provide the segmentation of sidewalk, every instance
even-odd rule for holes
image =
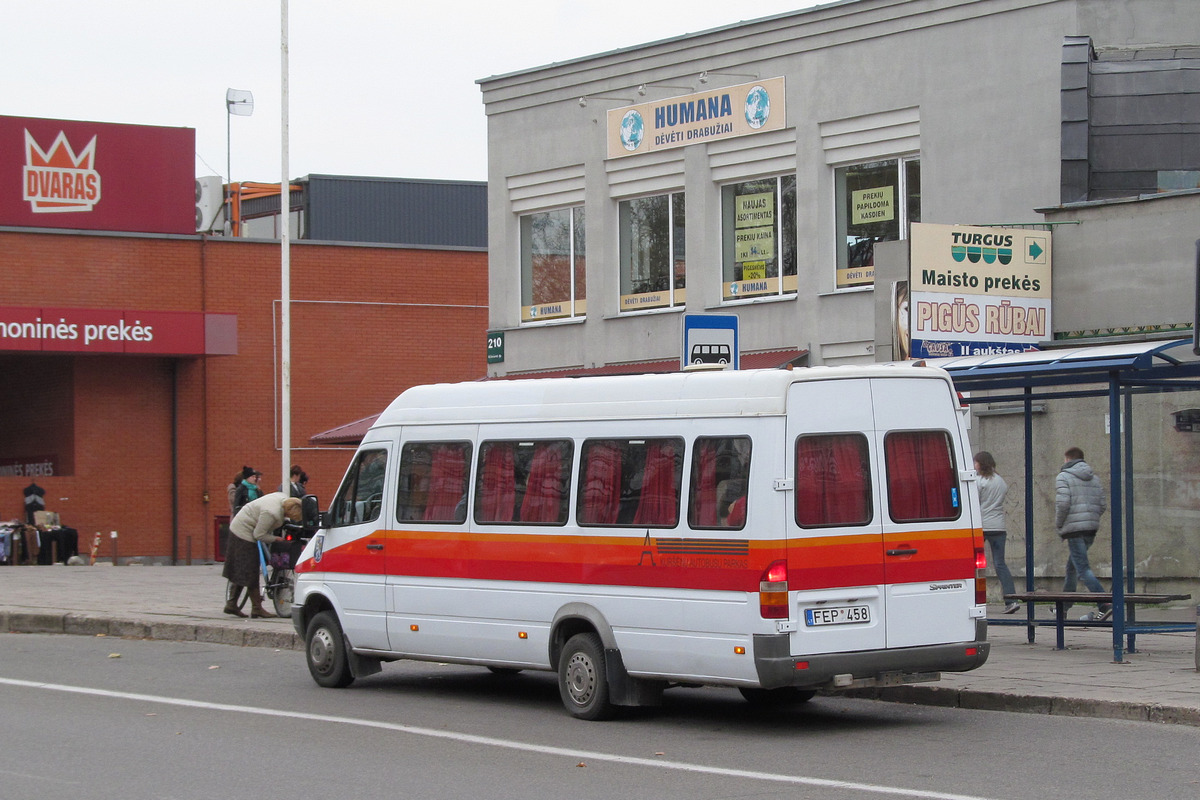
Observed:
[[[1066,628],[1067,651],[1054,651],[1054,628],[1038,627],[1036,644],[1028,644],[1025,626],[992,625],[988,631],[993,650],[986,665],[969,673],[944,673],[941,682],[859,692],[859,696],[874,696],[893,701],[967,708],[1150,721],[1200,726],[1200,674],[1195,669],[1195,633],[1138,633],[1136,653],[1126,653],[1122,663],[1114,663],[1110,628]],[[0,632],[49,632],[211,642],[235,645],[303,649],[289,619],[241,619],[222,614],[224,586],[220,565],[179,567],[98,565],[93,567],[54,566],[0,567]],[[1195,622],[1195,607],[1175,609],[1144,609],[1141,618]],[[1040,607],[1039,618],[1049,613]]]

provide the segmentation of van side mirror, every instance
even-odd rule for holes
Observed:
[[[324,516],[320,510],[319,505],[319,500],[316,495],[308,494],[301,499],[301,504],[302,522],[305,532],[309,534],[324,526],[325,521]]]

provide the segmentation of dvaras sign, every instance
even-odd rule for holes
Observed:
[[[190,312],[0,307],[0,352],[113,353],[148,355],[204,355],[237,354],[236,315]]]
[[[978,355],[1029,350],[1051,337],[1051,234],[1047,231],[912,223],[910,240],[909,325],[912,358]]]
[[[195,234],[194,130],[190,129],[0,116],[0,225],[183,234]]]

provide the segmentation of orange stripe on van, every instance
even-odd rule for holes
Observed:
[[[320,564],[306,560],[297,571],[323,571],[368,574],[390,574],[451,579],[499,580],[757,592],[762,571],[776,559],[787,558],[792,590],[974,577],[974,541],[971,529],[829,536],[790,540],[744,540],[677,536],[678,530],[663,530],[660,537],[653,531],[636,536],[522,533],[475,533],[439,530],[412,531],[384,530],[339,547],[324,550]],[[917,549],[913,556],[887,557],[883,552],[887,549]],[[367,549],[370,543],[383,545],[382,551]]]

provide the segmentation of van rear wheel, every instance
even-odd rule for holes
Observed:
[[[350,667],[344,635],[334,611],[322,611],[313,617],[306,630],[306,659],[310,673],[317,684],[327,688],[343,688],[350,685],[355,679]]]
[[[816,695],[815,690],[805,690],[792,687],[782,687],[773,689],[751,688],[739,688],[740,694],[752,705],[758,707],[766,707],[804,704]]]
[[[609,701],[609,687],[606,675],[606,660],[599,637],[593,633],[581,633],[573,636],[567,641],[560,659],[558,672],[560,697],[568,712],[576,718],[587,720],[600,720],[612,717],[617,709]]]

